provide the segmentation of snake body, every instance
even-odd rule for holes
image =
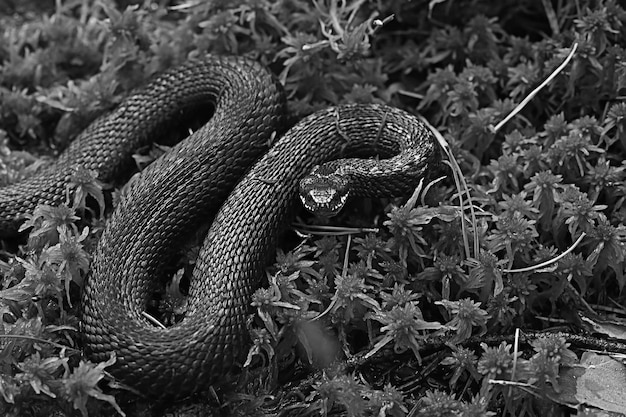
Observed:
[[[146,168],[117,206],[99,242],[83,294],[82,315],[85,350],[91,359],[100,361],[116,354],[116,363],[107,369],[120,380],[151,396],[185,397],[219,380],[245,357],[248,347],[246,316],[250,308],[250,299],[273,252],[280,227],[287,222],[296,204],[300,180],[318,165],[349,154],[394,156],[381,166],[372,160],[346,160],[336,163],[354,179],[355,194],[407,194],[440,158],[433,136],[418,119],[401,110],[381,105],[346,105],[319,111],[300,121],[265,152],[272,133],[280,126],[284,109],[280,87],[262,66],[243,58],[211,58],[193,61],[161,76],[126,101],[120,108],[88,129],[61,159],[56,170],[49,171],[52,180],[38,179],[21,189],[21,183],[0,191],[0,230],[15,230],[15,222],[38,203],[58,204],[60,198],[49,196],[65,188],[63,180],[77,163],[99,171],[104,180],[120,169],[107,168],[119,153],[146,141],[164,124],[160,121],[176,115],[176,107],[207,100],[215,102],[215,113],[206,125]],[[164,266],[171,262],[178,246],[198,225],[216,215],[195,264],[186,315],[180,323],[166,329],[155,328],[142,315],[148,297]],[[372,186],[358,179],[366,174],[374,178]]]

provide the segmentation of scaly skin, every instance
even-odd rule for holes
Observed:
[[[246,316],[250,309],[250,300],[275,249],[276,239],[282,225],[286,225],[297,201],[299,181],[317,165],[352,153],[398,155],[380,164],[369,160],[344,160],[337,165],[354,174],[354,194],[383,195],[409,193],[420,179],[429,174],[440,158],[433,136],[415,117],[399,109],[378,105],[346,105],[320,111],[302,120],[265,152],[270,136],[279,127],[284,109],[280,88],[269,74],[258,65],[244,59],[210,58],[181,67],[195,74],[181,74],[181,68],[169,72],[131,98],[116,111],[81,136],[82,145],[73,145],[57,166],[60,171],[76,164],[77,155],[89,162],[85,166],[99,169],[115,158],[115,152],[105,152],[106,158],[94,159],[85,149],[126,149],[122,144],[104,145],[91,136],[122,119],[132,126],[114,130],[124,137],[143,133],[134,124],[153,118],[159,127],[160,116],[150,115],[165,107],[158,100],[168,98],[172,78],[185,85],[200,76],[208,97],[217,101],[215,114],[207,124],[144,170],[115,210],[99,242],[83,294],[82,316],[85,350],[92,360],[103,361],[115,353],[117,362],[107,369],[118,379],[153,397],[183,398],[207,388],[244,359],[249,346]],[[181,243],[202,223],[216,215],[198,257],[193,273],[186,316],[181,322],[165,330],[154,327],[142,315],[148,297]],[[20,203],[0,204],[0,217],[6,226],[20,216],[14,207],[32,211],[39,197]],[[51,192],[31,186],[23,192],[46,196]],[[0,190],[0,197],[18,195],[19,183],[9,192]],[[144,93],[157,99],[152,106],[144,106]],[[366,173],[375,175],[371,184],[361,180]],[[204,80],[206,71],[212,80]],[[54,197],[43,200],[55,203]]]

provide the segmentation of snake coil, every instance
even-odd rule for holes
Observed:
[[[52,167],[31,179],[0,189],[0,235],[14,234],[25,213],[31,213],[37,204],[60,204],[70,176],[77,167],[97,170],[100,180],[109,182],[131,162],[133,150],[146,144],[183,110],[207,101],[214,104],[215,111],[208,123],[145,169],[117,206],[99,242],[83,293],[82,321],[85,349],[90,358],[101,362],[115,353],[117,362],[108,369],[116,377],[147,395],[182,398],[205,388],[232,369],[247,352],[248,332],[246,321],[250,299],[273,253],[280,226],[286,223],[296,204],[300,180],[318,165],[346,155],[379,155],[391,158],[384,161],[350,159],[333,163],[337,170],[348,173],[353,180],[352,193],[372,195],[406,194],[438,162],[439,154],[432,134],[413,116],[401,110],[383,105],[346,105],[319,111],[300,121],[267,150],[267,145],[283,121],[284,101],[280,86],[262,66],[245,58],[207,57],[168,71],[125,100],[120,107],[85,130]],[[142,316],[148,296],[178,247],[200,224],[215,217],[196,261],[185,319],[168,329],[157,329]]]

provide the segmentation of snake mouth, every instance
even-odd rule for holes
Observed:
[[[301,180],[299,192],[302,203],[307,210],[316,215],[324,217],[331,217],[337,215],[346,203],[349,193],[349,181],[347,177],[336,172],[323,173],[319,171],[319,165],[313,172]]]
[[[348,195],[347,193],[341,193],[334,189],[323,189],[317,188],[309,190],[305,193],[301,193],[300,198],[304,207],[312,213],[324,217],[331,217],[337,215],[346,203]]]

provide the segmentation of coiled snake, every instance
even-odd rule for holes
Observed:
[[[52,167],[27,180],[0,189],[0,235],[14,234],[25,213],[31,213],[37,204],[60,204],[70,176],[78,166],[96,170],[101,181],[109,182],[131,162],[133,150],[144,145],[189,107],[208,102],[214,104],[215,112],[207,124],[146,168],[117,206],[99,242],[83,293],[82,318],[85,351],[92,360],[107,360],[114,351],[117,363],[108,369],[115,377],[149,395],[180,398],[207,387],[239,362],[247,351],[248,331],[245,324],[251,297],[273,252],[277,234],[297,202],[299,181],[319,164],[344,155],[380,154],[390,160],[345,160],[334,165],[333,172],[354,178],[352,193],[372,195],[408,193],[440,157],[432,135],[416,118],[398,109],[380,105],[346,105],[319,111],[299,122],[265,151],[274,134],[280,127],[285,109],[281,87],[261,65],[244,58],[210,57],[189,62],[163,74],[125,100],[114,112],[96,121],[75,140]],[[142,316],[149,293],[178,246],[201,222],[209,220],[215,216],[196,263],[191,285],[188,309],[183,321],[167,329],[157,329]],[[316,181],[311,181],[315,196],[324,205],[329,200]]]

